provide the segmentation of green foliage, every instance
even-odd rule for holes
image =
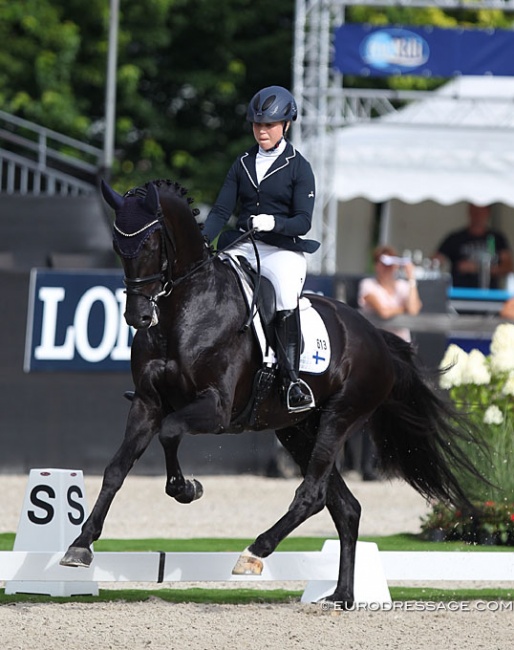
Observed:
[[[493,334],[491,345],[491,354],[486,357],[478,350],[473,350],[468,354],[457,346],[450,345],[441,363],[442,368],[448,368],[441,380],[441,386],[447,390],[457,409],[464,413],[480,432],[487,445],[488,449],[468,444],[465,450],[466,455],[489,483],[471,480],[464,475],[459,477],[471,500],[478,502],[514,503],[514,325],[505,323],[498,326]]]
[[[465,450],[468,457],[479,472],[485,478],[487,482],[476,481],[468,475],[460,476],[461,484],[473,502],[484,502],[491,501],[499,503],[514,503],[514,476],[513,472],[514,456],[514,421],[511,415],[500,424],[481,425],[484,438],[489,448],[483,448],[473,445],[468,445]],[[476,422],[476,412],[470,418]]]
[[[295,1],[266,0],[124,0],[120,6],[116,109],[116,158],[112,183],[121,191],[154,178],[173,178],[185,185],[199,203],[213,201],[235,156],[254,141],[244,119],[247,102],[260,87],[275,84],[291,87]],[[83,0],[0,0],[0,109],[101,148],[103,144],[109,24],[109,1],[89,0],[85,12]],[[391,7],[382,9],[361,6],[347,8],[348,20],[377,23],[432,24],[451,27],[456,24],[511,27],[513,17],[500,11],[444,10],[433,6],[425,8]],[[345,86],[432,89],[443,80],[400,77],[385,80],[345,78]]]
[[[456,345],[450,345],[441,363],[446,372],[441,376],[441,387],[446,389],[458,410],[462,412],[480,433],[487,446],[467,445],[464,451],[471,463],[486,480],[481,482],[457,470],[456,474],[464,491],[475,507],[475,513],[444,504],[435,504],[430,514],[423,522],[422,529],[427,536],[439,534],[445,538],[510,545],[514,544],[514,325],[505,323],[497,327],[491,340],[491,354],[487,357],[478,350],[473,350],[468,354]]]
[[[422,529],[424,536],[428,539],[432,539],[436,536],[441,539],[448,540],[465,540],[471,543],[510,546],[514,546],[514,503],[502,503],[498,504],[492,501],[476,502],[476,511],[472,513],[465,510],[439,503],[434,505],[431,512],[422,522]]]

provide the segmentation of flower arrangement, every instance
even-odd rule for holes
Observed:
[[[466,414],[482,432],[492,454],[486,455],[481,449],[467,448],[466,453],[475,466],[491,485],[462,478],[463,486],[476,509],[475,513],[463,512],[444,504],[436,503],[427,517],[422,520],[422,530],[425,537],[448,539],[461,539],[477,543],[492,543],[514,545],[514,324],[505,323],[498,326],[493,334],[488,357],[476,349],[467,353],[454,343],[449,346],[440,365],[442,372],[439,385],[447,391],[458,410]]]
[[[453,343],[449,346],[440,365],[441,369],[449,369],[441,376],[440,387],[449,391],[450,396],[458,408],[467,408],[469,413],[485,425],[500,425],[514,414],[514,324],[504,323],[496,328],[491,341],[491,353],[487,358],[481,351],[474,349],[469,354]]]
[[[482,503],[475,503],[476,512],[471,514],[444,504],[437,503],[432,507],[432,511],[422,520],[422,531],[424,537],[433,541],[446,541],[459,540],[477,544],[514,545],[514,503],[502,503],[498,504],[492,501],[486,501]]]

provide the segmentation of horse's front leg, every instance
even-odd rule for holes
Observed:
[[[135,401],[130,412],[124,439],[120,447],[104,471],[103,480],[101,489],[91,513],[83,525],[80,534],[71,544],[60,562],[61,566],[88,567],[91,563],[94,556],[89,546],[100,537],[106,516],[115,496],[133,465],[145,450],[158,429],[155,419],[143,418],[138,405]]]
[[[167,479],[165,488],[166,494],[181,503],[189,503],[200,498],[203,494],[203,487],[197,479],[185,479],[178,460],[178,449],[184,433],[212,433],[221,432],[223,416],[219,406],[221,402],[218,394],[215,390],[209,389],[199,395],[197,399],[188,405],[166,417],[163,421],[159,435],[159,440],[164,450],[166,463]]]
[[[167,476],[165,491],[167,495],[175,499],[180,503],[186,504],[198,499],[203,495],[203,487],[199,481],[195,479],[185,479],[178,458],[178,449],[183,436],[182,423],[174,416],[168,416],[163,423],[159,437],[164,450]]]

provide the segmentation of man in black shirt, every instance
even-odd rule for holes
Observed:
[[[490,206],[482,206],[470,205],[468,213],[469,222],[467,227],[449,234],[440,244],[434,257],[440,260],[443,265],[449,263],[453,286],[457,287],[488,288],[494,289],[499,288],[499,281],[513,270],[513,264],[512,255],[509,244],[504,234],[489,227]]]

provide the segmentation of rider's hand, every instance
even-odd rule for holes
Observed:
[[[251,222],[252,226],[257,232],[261,232],[272,231],[275,225],[275,219],[273,215],[267,214],[260,214],[251,216]]]

